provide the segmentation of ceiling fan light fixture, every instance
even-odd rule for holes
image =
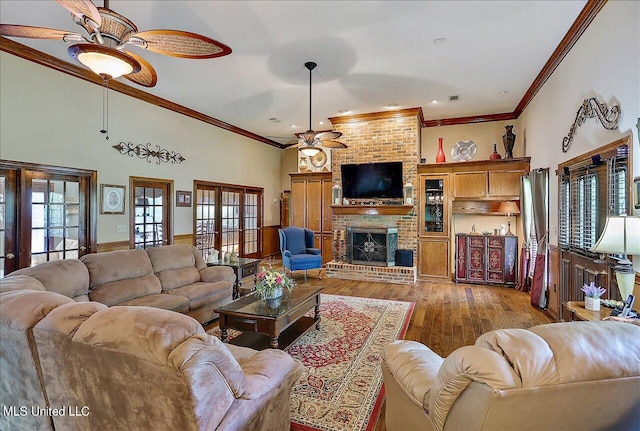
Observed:
[[[139,62],[130,56],[118,50],[99,45],[87,44],[76,44],[68,48],[68,52],[70,56],[76,59],[95,73],[105,79],[114,79],[121,76],[139,72],[141,69]]]
[[[303,146],[299,148],[300,152],[309,157],[313,157],[319,153],[320,149],[316,147],[310,146]]]

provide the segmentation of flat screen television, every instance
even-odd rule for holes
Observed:
[[[341,165],[341,174],[342,180],[343,196],[348,199],[391,198],[403,198],[403,179],[402,162],[384,162],[382,163],[352,164],[345,164]]]

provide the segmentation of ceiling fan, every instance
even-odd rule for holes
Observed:
[[[175,30],[151,30],[140,32],[132,21],[109,8],[109,0],[104,0],[104,7],[98,8],[89,0],[55,0],[63,7],[71,12],[73,20],[88,33],[88,37],[78,33],[49,28],[7,24],[0,24],[0,32],[1,36],[46,39],[59,39],[69,43],[76,43],[68,48],[68,54],[103,78],[104,81],[122,76],[135,83],[147,87],[154,87],[157,81],[157,74],[151,65],[140,56],[125,50],[129,45],[152,51],[161,54],[180,58],[201,59],[220,57],[231,53],[231,49],[220,42],[199,34]]]
[[[345,144],[334,140],[340,137],[343,133],[330,131],[318,133],[311,129],[312,119],[311,113],[312,103],[312,71],[318,65],[314,62],[307,62],[303,65],[309,70],[309,129],[305,132],[299,135],[299,139],[297,144],[287,147],[287,149],[296,148],[305,155],[312,157],[322,151],[317,145],[320,144],[324,147],[334,149],[348,148]]]

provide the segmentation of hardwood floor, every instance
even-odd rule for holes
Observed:
[[[326,294],[354,296],[415,302],[415,306],[405,338],[423,343],[440,356],[445,357],[458,348],[467,345],[473,344],[478,336],[493,329],[514,328],[526,328],[555,321],[547,313],[531,306],[529,294],[506,287],[419,281],[414,285],[405,285],[346,280],[329,278],[317,279],[317,271],[310,269],[306,283],[302,272],[294,273],[294,278],[299,285],[322,285]],[[384,404],[375,431],[386,431]]]

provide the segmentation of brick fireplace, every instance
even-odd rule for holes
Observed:
[[[342,150],[332,151],[332,175],[334,182],[342,183],[340,165],[350,163],[361,163],[402,161],[405,181],[409,178],[417,192],[417,165],[420,159],[421,111],[418,107],[404,110],[330,118],[334,130],[343,134],[339,140],[349,147]],[[399,283],[414,283],[416,279],[418,208],[414,207],[408,214],[393,215],[339,214],[334,213],[332,218],[334,230],[347,230],[347,228],[386,228],[397,229],[397,249],[412,249],[414,257],[413,267],[401,267],[370,265],[355,265],[336,259],[326,264],[327,277]],[[346,255],[345,251],[335,249],[346,245],[334,241],[334,256]]]

